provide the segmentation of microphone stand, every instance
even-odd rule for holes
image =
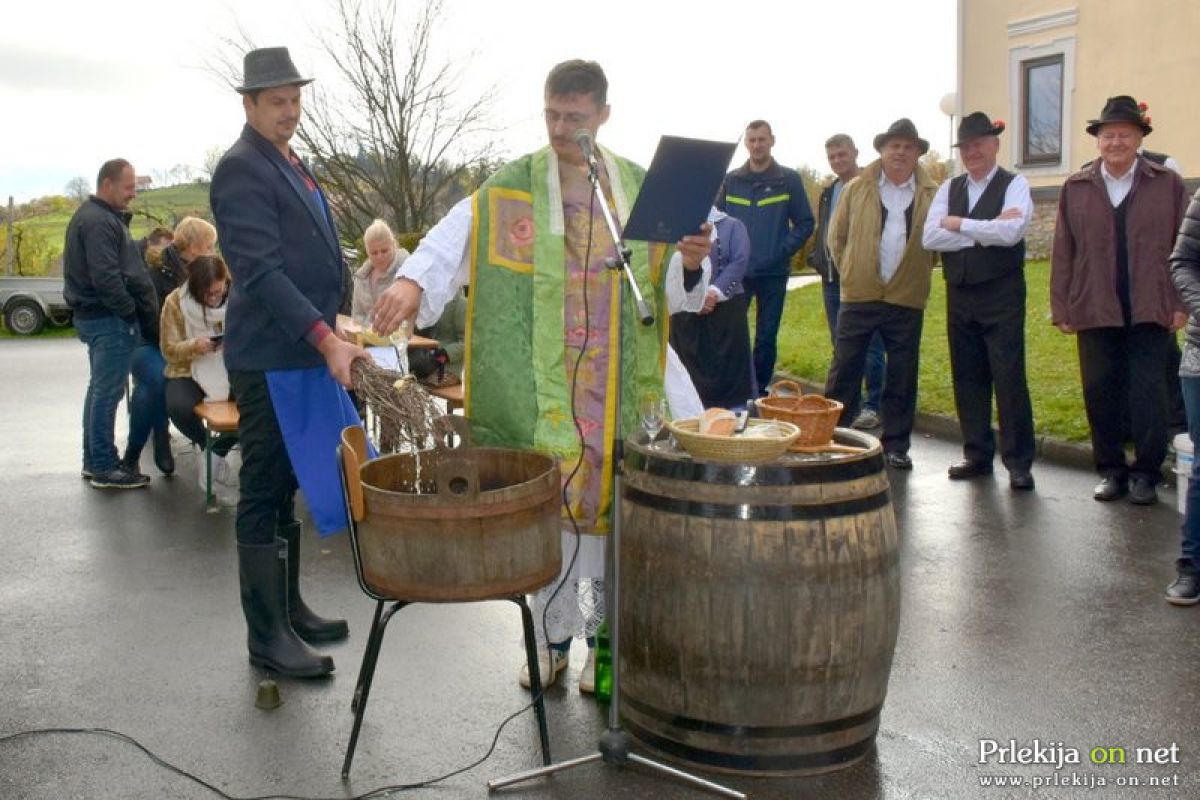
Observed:
[[[620,723],[620,637],[619,633],[621,504],[623,461],[623,439],[620,432],[622,415],[620,378],[622,371],[623,314],[617,313],[617,350],[609,356],[616,359],[617,389],[614,400],[616,424],[612,433],[612,524],[606,555],[609,580],[607,584],[606,619],[609,624],[612,664],[612,692],[608,714],[608,727],[599,739],[598,752],[489,781],[490,792],[540,777],[598,761],[620,768],[632,762],[678,779],[683,782],[734,800],[747,800],[743,793],[631,752],[629,736]],[[627,282],[641,323],[647,326],[654,324],[654,318],[634,279],[630,263],[631,250],[625,245],[613,218],[601,187],[595,158],[585,151],[589,166],[589,180],[615,245],[617,257],[606,259],[605,267],[615,272],[623,272],[624,280],[620,280],[617,299],[619,312],[623,306]]]

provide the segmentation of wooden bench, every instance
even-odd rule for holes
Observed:
[[[222,402],[201,402],[194,407],[194,411],[201,421],[205,431],[204,455],[206,476],[205,480],[206,494],[206,508],[210,513],[219,510],[212,489],[212,446],[223,436],[238,433],[239,413],[235,402],[231,401]]]

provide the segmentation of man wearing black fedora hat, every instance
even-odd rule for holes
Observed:
[[[929,295],[932,254],[922,246],[922,228],[937,188],[918,160],[930,147],[909,119],[899,119],[873,140],[880,157],[847,185],[830,222],[829,250],[841,276],[841,299],[833,360],[825,386],[826,395],[845,404],[839,425],[848,425],[857,417],[866,353],[876,331],[883,339],[887,362],[881,407],[883,427],[882,440],[888,465],[896,469],[912,469],[908,453],[915,412],[923,311]]]
[[[1128,494],[1134,504],[1153,504],[1167,448],[1168,428],[1166,368],[1171,338],[1188,317],[1171,281],[1167,262],[1189,199],[1179,175],[1138,154],[1144,136],[1152,132],[1144,107],[1126,94],[1108,99],[1098,119],[1090,120],[1085,130],[1096,138],[1100,159],[1068,178],[1061,190],[1052,257],[1051,284],[1051,320],[1064,333],[1077,335],[1084,400],[1090,427],[1094,462],[1103,479],[1094,491],[1095,500],[1112,501]],[[1127,464],[1124,446],[1127,435],[1132,433],[1135,459]]]
[[[345,517],[326,487],[337,486],[336,465],[327,464],[342,426],[359,420],[342,387],[349,384],[350,363],[367,353],[333,334],[343,295],[344,261],[329,204],[316,179],[289,145],[301,119],[301,88],[312,80],[299,75],[285,47],[254,49],[244,57],[244,82],[238,87],[247,121],[237,142],[224,155],[213,174],[210,198],[224,256],[233,276],[226,319],[225,358],[240,417],[239,434],[243,455],[236,523],[242,605],[248,629],[250,663],[292,677],[320,677],[334,670],[332,659],[311,650],[307,644],[342,640],[349,634],[345,621],[324,619],[311,612],[299,594],[300,523],[294,517],[294,496],[299,484],[304,490],[310,513],[324,534],[344,527]]]
[[[949,478],[957,481],[991,474],[996,446],[991,425],[993,388],[999,412],[1001,458],[1009,472],[1010,486],[1018,491],[1034,489],[1031,467],[1035,453],[1033,418],[1026,378],[1024,328],[1026,312],[1025,259],[1024,233],[1034,213],[1027,180],[998,166],[999,136],[1006,126],[980,111],[965,115],[958,128],[958,148],[966,173],[943,183],[934,199],[922,238],[926,248],[941,252],[947,289],[947,326],[955,401],[964,443],[964,460],[949,467]]]

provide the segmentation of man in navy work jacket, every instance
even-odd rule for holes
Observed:
[[[742,167],[728,173],[716,204],[719,208],[744,223],[749,234],[751,246],[750,261],[743,281],[748,299],[755,299],[756,319],[753,361],[758,392],[764,394],[772,379],[777,353],[776,340],[783,310],[792,256],[801,248],[813,231],[814,219],[800,175],[796,171],[779,165],[770,154],[775,140],[769,124],[761,119],[748,123],[744,142],[750,157]]]
[[[226,319],[225,358],[240,417],[239,434],[243,455],[236,523],[242,604],[248,629],[250,663],[292,677],[319,677],[333,670],[332,658],[314,653],[306,643],[340,640],[348,635],[345,621],[321,619],[308,609],[298,594],[300,524],[292,514],[298,474],[305,466],[288,421],[297,413],[312,413],[307,422],[317,424],[312,396],[325,380],[325,396],[345,392],[333,382],[349,385],[351,362],[367,353],[334,335],[337,311],[342,301],[344,267],[336,229],[324,195],[309,169],[288,145],[301,118],[301,87],[311,80],[300,77],[285,48],[263,48],[245,54],[243,85],[235,88],[241,94],[247,122],[237,142],[225,154],[214,171],[210,199],[223,253],[233,277]]]

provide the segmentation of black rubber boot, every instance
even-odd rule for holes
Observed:
[[[268,545],[252,545],[238,544],[239,572],[242,605],[247,624],[249,660],[255,666],[271,670],[287,677],[306,678],[323,677],[334,670],[333,660],[329,657],[315,653],[297,636],[288,619],[287,606],[287,550],[277,541]]]
[[[310,643],[318,643],[338,641],[348,637],[348,626],[346,620],[322,618],[307,607],[299,592],[300,550],[299,540],[301,531],[301,523],[293,522],[279,526],[278,534],[286,547],[288,555],[288,572],[287,576],[288,608],[292,627],[301,638]]]
[[[169,428],[153,431],[153,448],[155,465],[164,476],[172,476],[175,470],[175,464],[171,447],[171,440]]]

